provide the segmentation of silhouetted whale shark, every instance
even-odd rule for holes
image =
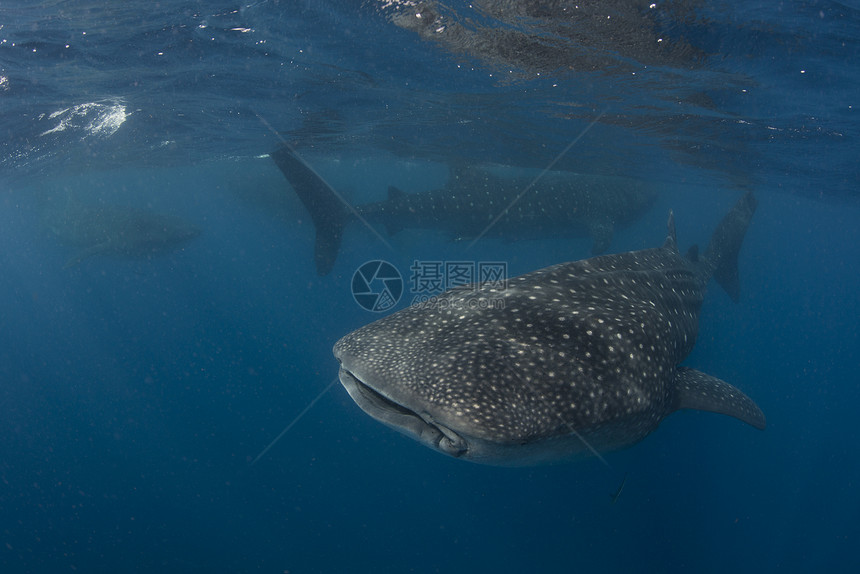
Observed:
[[[673,217],[670,212],[668,235],[662,247],[559,264],[510,279],[505,286],[489,284],[460,287],[360,328],[339,340],[332,351],[340,364],[339,379],[355,402],[370,416],[434,449],[452,456],[486,464],[519,465],[559,460],[630,446],[651,433],[666,416],[679,409],[697,409],[730,415],[762,430],[766,419],[757,405],[734,385],[680,364],[694,347],[706,284],[712,276],[736,299],[738,292],[737,256],[757,201],[747,192],[721,221],[701,258],[694,249],[686,258],[678,253]]]
[[[394,187],[389,187],[387,200],[350,208],[316,172],[285,145],[270,155],[293,188],[308,211],[316,228],[315,261],[319,275],[329,274],[337,256],[344,227],[353,219],[359,217],[369,221],[382,223],[390,235],[406,228],[429,228],[447,230],[455,239],[473,239],[484,234],[511,239],[568,236],[592,236],[594,253],[599,255],[609,247],[615,226],[630,223],[654,203],[657,194],[642,181],[624,177],[576,174],[569,172],[547,171],[540,178],[520,176],[506,177],[489,168],[462,168],[455,170],[447,185],[442,189],[418,193],[406,193]]]
[[[43,224],[60,240],[75,246],[79,250],[64,264],[65,269],[76,265],[86,258],[97,255],[112,255],[129,258],[147,258],[174,249],[200,234],[199,228],[181,218],[132,207],[113,205],[84,205],[68,200],[62,208],[54,207],[43,215]]]

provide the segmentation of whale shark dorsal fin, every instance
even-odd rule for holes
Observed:
[[[388,201],[394,202],[395,201],[400,201],[405,198],[406,194],[403,190],[395,186],[388,186]]]
[[[614,225],[610,218],[606,217],[602,217],[588,223],[589,235],[593,238],[592,255],[599,255],[605,252],[610,247],[614,232]]]
[[[734,386],[722,380],[697,370],[683,367],[679,367],[674,378],[676,396],[675,409],[690,409],[708,411],[731,416],[749,424],[757,429],[764,430],[766,423],[765,416],[755,402]]]
[[[670,209],[667,224],[667,236],[662,247],[664,249],[669,249],[675,252],[678,252],[676,230],[673,211]]]

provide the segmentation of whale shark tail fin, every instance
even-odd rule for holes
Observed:
[[[747,192],[721,221],[713,233],[709,245],[700,259],[702,268],[708,279],[712,276],[733,300],[737,302],[740,296],[740,289],[738,269],[738,255],[748,227],[757,205],[757,201],[752,192]]]
[[[319,275],[327,275],[332,269],[340,247],[344,228],[351,218],[351,213],[334,189],[308,164],[285,144],[269,154],[291,185],[310,215],[316,231],[315,250],[315,264]]]

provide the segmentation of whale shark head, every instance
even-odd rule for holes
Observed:
[[[626,341],[615,339],[617,324],[601,309],[579,314],[564,302],[569,287],[546,277],[523,276],[512,280],[504,291],[489,289],[474,291],[454,290],[429,303],[413,306],[354,331],[335,344],[334,354],[340,363],[340,381],[358,406],[374,418],[440,452],[461,459],[496,465],[525,465],[573,458],[634,443],[651,431],[671,410],[672,355],[662,347],[640,349],[638,336]],[[620,368],[608,363],[608,358],[627,350]],[[635,359],[628,356],[635,347]]]
[[[433,308],[443,300],[411,307],[360,329],[341,339],[334,347],[334,354],[340,363],[339,379],[356,404],[372,417],[441,453],[461,459],[491,464],[518,465],[570,457],[586,448],[566,428],[567,422],[547,414],[565,409],[555,401],[568,399],[548,394],[542,376],[553,373],[555,358],[541,350],[541,346],[498,336],[504,334],[513,335],[514,331],[507,329],[505,313],[479,308],[494,299],[446,299],[446,304],[465,303],[469,308]],[[515,304],[510,294],[506,303]]]

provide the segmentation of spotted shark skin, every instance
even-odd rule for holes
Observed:
[[[731,384],[691,368],[679,366],[694,347],[705,286],[713,276],[734,295],[737,291],[737,255],[757,202],[750,192],[741,198],[719,225],[703,257],[679,255],[671,213],[668,235],[662,247],[558,264],[508,280],[506,287],[490,284],[453,289],[428,302],[414,305],[356,330],[336,342],[333,352],[340,364],[339,379],[354,401],[370,416],[436,450],[461,459],[495,465],[528,465],[570,459],[630,446],[653,432],[664,418],[678,409],[697,409],[730,415],[763,430],[766,417],[752,400]]]

